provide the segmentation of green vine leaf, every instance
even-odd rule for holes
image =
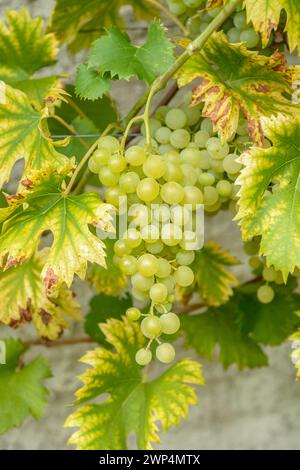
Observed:
[[[33,104],[39,107],[44,97],[48,95],[51,89],[57,81],[58,77],[54,76],[39,78],[34,77],[34,73],[47,66],[54,64],[56,60],[58,51],[57,41],[53,33],[44,34],[44,22],[41,17],[31,18],[29,12],[24,8],[17,10],[11,10],[5,11],[5,21],[0,18],[0,79],[16,88],[20,89],[25,92]]]
[[[79,304],[73,299],[72,292],[67,289],[64,285],[60,286],[57,292],[51,296],[46,294],[44,285],[41,276],[41,272],[46,261],[49,250],[45,248],[23,263],[15,267],[11,267],[7,270],[0,273],[0,299],[3,299],[2,308],[0,314],[0,322],[8,325],[14,328],[26,322],[32,321],[39,335],[50,340],[55,340],[60,336],[64,328],[68,327],[66,316],[79,320],[80,316]]]
[[[252,21],[255,30],[261,33],[263,46],[267,45],[272,31],[277,29],[280,19],[281,11],[284,10],[287,16],[285,31],[287,31],[288,39],[291,52],[297,47],[300,51],[300,6],[298,0],[278,0],[274,1],[264,0],[245,0],[248,21]]]
[[[226,268],[239,264],[238,260],[228,252],[222,249],[217,243],[209,242],[203,246],[201,250],[196,253],[195,259],[191,267],[195,275],[193,284],[187,288],[181,289],[179,294],[181,299],[186,302],[194,292],[198,292],[204,302],[208,305],[217,306],[227,302],[229,298],[233,293],[232,287],[238,285],[238,279]]]
[[[99,324],[104,322],[112,318],[120,319],[125,313],[127,309],[133,306],[132,299],[129,294],[123,297],[110,296],[101,294],[91,298],[89,311],[85,318],[85,322],[84,327],[87,334],[100,344],[105,344],[105,335],[99,327]]]
[[[106,239],[102,241],[105,245],[106,255],[107,256],[106,261],[108,269],[96,264],[91,265],[87,277],[90,285],[94,287],[98,293],[107,294],[105,295],[112,296],[119,295],[126,287],[128,284],[128,279],[114,263],[113,260],[114,253],[113,248],[115,240],[110,239]]]
[[[254,51],[248,51],[244,44],[230,44],[224,34],[219,32],[210,37],[205,46],[203,52],[195,53],[178,72],[178,86],[184,86],[197,78],[201,78],[201,83],[194,88],[192,104],[196,105],[204,101],[203,115],[210,118],[214,122],[214,127],[222,140],[229,140],[236,132],[240,114],[248,121],[248,131],[253,140],[261,145],[263,141],[263,132],[260,121],[261,117],[275,115],[282,113],[289,116],[295,113],[298,108],[291,102],[292,84],[298,69],[286,66],[282,55],[277,52],[271,57],[260,55]]]
[[[20,358],[27,348],[20,340],[8,339],[5,341],[6,347],[6,364],[0,365],[0,398],[1,404],[0,435],[6,432],[10,429],[21,425],[25,419],[31,415],[36,419],[40,418],[47,402],[48,392],[46,388],[42,385],[42,381],[51,376],[51,371],[46,359],[42,357],[37,358],[22,367],[19,364]]]
[[[273,145],[269,148],[252,148],[239,159],[245,165],[237,181],[241,186],[239,194],[239,209],[237,217],[240,221],[243,237],[246,239],[256,235],[261,235],[260,253],[266,256],[268,264],[274,266],[276,270],[282,271],[285,280],[289,272],[293,272],[295,266],[299,266],[300,252],[300,240],[299,236],[300,222],[299,210],[300,204],[299,180],[300,170],[300,158],[299,154],[300,140],[300,118],[296,116],[292,119],[287,119],[284,115],[277,118],[264,119],[263,124],[265,134]],[[271,193],[266,191],[274,186]]]
[[[0,187],[9,180],[12,168],[17,161],[21,159],[25,159],[25,162],[22,179],[26,179],[29,172],[33,169],[38,170],[47,167],[49,164],[54,165],[59,169],[68,165],[70,171],[74,166],[73,160],[69,159],[57,151],[52,143],[47,136],[48,132],[47,125],[45,118],[47,114],[47,108],[42,112],[36,111],[31,105],[26,95],[22,92],[0,81],[0,123],[1,127],[0,142]]]
[[[89,225],[99,227],[104,230],[112,229],[111,223],[110,206],[103,204],[100,196],[96,193],[86,193],[76,196],[66,195],[61,189],[65,176],[49,170],[42,172],[37,172],[28,177],[24,183],[28,189],[9,198],[10,207],[2,209],[0,214],[5,220],[0,238],[0,257],[2,266],[6,269],[11,266],[16,266],[31,257],[38,247],[42,233],[49,230],[53,236],[53,242],[42,270],[42,277],[47,289],[65,282],[69,288],[75,274],[84,279],[88,261],[97,263],[104,266],[105,262],[104,243],[90,231]]]
[[[80,0],[57,0],[52,16],[51,21],[50,29],[55,32],[58,38],[62,42],[67,42],[71,50],[75,52],[89,47],[92,42],[100,36],[105,33],[106,28],[109,28],[113,24],[118,27],[123,28],[124,24],[120,14],[120,8],[124,5],[131,4],[139,18],[152,18],[158,11],[146,0],[85,0],[84,3]]]
[[[191,384],[204,384],[201,368],[199,364],[188,359],[181,360],[168,369],[159,377],[151,381],[146,381],[141,368],[135,361],[136,350],[141,347],[144,341],[138,324],[130,323],[126,318],[122,321],[114,319],[100,326],[108,342],[115,350],[99,347],[87,353],[81,360],[93,368],[86,369],[81,378],[84,385],[77,393],[77,404],[85,403],[97,397],[101,399],[105,395],[110,395],[102,403],[86,404],[80,407],[69,416],[65,424],[66,427],[80,427],[71,437],[68,444],[75,445],[79,449],[103,449],[107,450],[126,449],[128,435],[132,432],[136,432],[138,444],[139,449],[152,449],[152,443],[159,443],[158,426],[159,421],[163,432],[167,432],[173,426],[178,424],[181,419],[187,417],[189,405],[196,405],[197,397]]]
[[[77,67],[76,76],[76,93],[80,98],[85,99],[91,100],[93,101],[103,97],[110,89],[109,80],[101,76],[96,70],[89,68],[86,64],[81,64]]]

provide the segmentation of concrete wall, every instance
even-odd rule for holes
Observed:
[[[199,390],[199,406],[191,408],[188,420],[181,423],[179,427],[162,436],[161,448],[168,449],[300,449],[300,383],[295,383],[295,372],[289,357],[290,345],[286,344],[276,348],[268,348],[271,366],[251,371],[238,372],[234,366],[226,373],[217,362],[204,362],[204,369],[207,385]],[[79,384],[77,377],[85,367],[77,361],[87,349],[84,345],[47,349],[43,347],[37,347],[28,354],[33,355],[40,353],[48,356],[55,376],[47,382],[50,392],[50,401],[43,418],[38,422],[28,419],[21,428],[12,430],[0,438],[0,449],[65,449],[70,430],[63,428],[63,423],[70,410],[69,406],[73,399],[73,394]],[[225,247],[230,248],[235,255],[243,257],[238,229],[230,220],[229,214],[220,214],[217,218],[211,219],[206,229],[206,238],[219,241]],[[141,86],[135,82],[118,84],[114,85],[114,96],[120,104],[123,112],[127,110],[134,95],[141,93]],[[47,16],[53,4],[52,0],[35,0],[27,3],[32,13]],[[86,311],[91,292],[84,283],[76,283],[76,289],[79,300]],[[74,69],[73,59],[63,48],[59,70],[65,73]],[[7,0],[0,2],[1,8],[19,7],[21,2],[14,0]],[[81,325],[74,325],[68,335],[82,335]],[[248,271],[238,266],[237,273],[241,279],[246,279]],[[178,357],[185,357],[188,353],[178,344]],[[1,327],[0,335],[11,334],[10,330]],[[155,363],[153,373],[159,373],[162,369]],[[188,355],[197,359],[190,350]]]

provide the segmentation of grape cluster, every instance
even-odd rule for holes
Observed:
[[[176,287],[189,287],[194,282],[194,274],[191,266],[195,257],[195,250],[202,246],[202,234],[197,233],[197,206],[204,204],[205,210],[210,213],[215,212],[225,203],[229,201],[235,202],[236,196],[232,184],[242,166],[236,161],[237,154],[231,152],[231,147],[236,145],[235,140],[229,144],[223,143],[214,135],[210,119],[201,119],[200,107],[188,108],[189,97],[185,97],[184,105],[180,108],[161,107],[157,110],[156,117],[149,122],[153,137],[150,150],[143,139],[127,148],[123,153],[118,139],[112,136],[105,136],[100,139],[97,149],[89,160],[89,167],[91,171],[98,174],[100,181],[105,188],[105,200],[119,210],[119,221],[125,209],[128,217],[125,231],[114,244],[114,263],[130,278],[133,298],[140,302],[150,302],[150,306],[146,313],[135,307],[128,309],[127,314],[130,319],[135,321],[141,319],[141,331],[148,340],[148,346],[137,352],[136,359],[140,365],[147,365],[151,360],[153,343],[157,343],[156,356],[162,363],[170,363],[176,354],[171,343],[159,341],[160,335],[173,335],[180,327],[179,317],[172,311]],[[243,121],[239,127],[239,138],[245,138],[246,127]],[[123,209],[120,197],[127,197],[128,208]],[[144,125],[141,131],[145,134]]]

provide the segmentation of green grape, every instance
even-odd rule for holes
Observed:
[[[123,238],[125,241],[127,246],[131,248],[135,248],[139,246],[141,243],[141,236],[139,231],[138,231],[134,228],[128,228],[124,234]]]
[[[210,155],[215,159],[223,159],[229,152],[229,147],[227,143],[224,143],[222,146],[220,139],[217,137],[212,137],[207,140],[206,144],[206,148]]]
[[[116,207],[119,207],[120,199],[120,197],[124,195],[124,194],[119,186],[115,186],[107,189],[106,188],[105,194],[105,198],[107,203],[111,204]]]
[[[222,202],[220,199],[214,204],[212,205],[206,205],[205,208],[205,212],[211,215],[215,214],[220,209]]]
[[[171,208],[170,214],[171,216],[171,221],[177,225],[182,226],[186,226],[190,223],[191,219],[189,210],[183,206],[179,205],[176,205]]]
[[[172,144],[161,144],[158,149],[160,154],[164,156],[164,154],[165,154],[173,150],[173,149],[176,150],[170,145]]]
[[[149,122],[150,126],[150,129],[151,135],[155,135],[156,131],[161,127],[161,123],[158,119],[152,118],[151,117]],[[146,136],[146,127],[144,122],[141,127],[141,134],[144,136]]]
[[[159,268],[159,264],[158,260],[154,255],[150,254],[143,254],[138,260],[138,270],[142,275],[147,277],[149,276],[153,276],[157,272]]]
[[[212,186],[215,182],[215,177],[212,173],[204,172],[206,173],[201,173],[198,178],[198,182],[199,182],[201,186]]]
[[[157,347],[156,352],[156,356],[159,361],[166,364],[170,363],[174,360],[175,356],[175,350],[173,346],[171,344],[167,343],[162,343]]]
[[[195,257],[195,252],[192,250],[188,251],[184,250],[180,250],[176,255],[176,260],[179,265],[184,266],[190,265],[194,261]]]
[[[204,148],[206,145],[207,140],[210,138],[210,134],[207,131],[203,130],[199,130],[194,136],[194,141],[199,148]]]
[[[251,256],[257,254],[259,250],[260,242],[259,238],[254,238],[254,239],[247,241],[244,244],[244,249],[246,253],[247,254]]]
[[[188,147],[181,151],[180,155],[181,159],[182,162],[188,164],[192,165],[194,167],[199,167],[201,160],[202,155],[200,150],[194,148],[190,148]]]
[[[135,257],[131,255],[126,255],[121,258],[119,263],[119,267],[124,274],[128,275],[132,275],[136,273],[137,269],[137,261]]]
[[[203,195],[200,189],[195,186],[185,186],[184,189],[184,196],[183,203],[185,204],[189,204],[191,205],[193,210],[195,210],[196,209],[198,204],[202,204],[203,202]]]
[[[227,35],[229,42],[233,43],[237,43],[240,42],[240,37],[241,31],[238,29],[234,27],[232,27],[232,28],[228,30]]]
[[[171,162],[177,164],[181,163],[180,162],[180,155],[177,149],[172,148],[172,150],[169,150],[163,157],[167,163]]]
[[[88,162],[88,167],[91,172],[95,174],[98,174],[101,167],[101,164],[97,163],[94,159],[95,158],[91,157]]]
[[[136,272],[131,278],[132,286],[136,289],[143,292],[147,291],[151,288],[154,283],[154,277],[152,276],[147,276],[147,277],[143,275],[139,272]]]
[[[142,366],[146,366],[147,365],[151,362],[152,358],[152,353],[150,350],[143,348],[139,350],[138,350],[136,354],[135,359],[138,365]]]
[[[158,239],[159,241],[159,229],[156,225],[150,224],[149,225],[145,225],[141,230],[141,236],[144,241],[148,243],[155,243]]]
[[[170,182],[177,182],[177,183],[182,181],[184,176],[180,165],[171,161],[167,162],[167,166],[166,171],[163,177],[165,181]]]
[[[227,173],[231,174],[235,174],[239,172],[243,166],[238,162],[235,160],[239,157],[235,154],[228,154],[224,159],[222,163],[223,168]]]
[[[114,253],[118,256],[120,257],[130,253],[131,250],[129,248],[125,242],[125,240],[117,240],[114,244]]]
[[[160,194],[164,202],[168,203],[169,204],[176,204],[182,201],[182,200],[184,196],[184,190],[182,186],[175,182],[166,182],[161,188]]]
[[[150,253],[155,255],[156,254],[160,254],[164,247],[164,244],[159,240],[158,240],[153,243],[146,243],[145,246],[146,250]]]
[[[273,267],[265,267],[262,272],[262,275],[265,281],[266,280],[268,282],[273,282],[275,281],[277,277],[277,273]]]
[[[169,10],[177,16],[179,16],[186,12],[187,7],[182,3],[169,2]]]
[[[160,187],[159,183],[153,178],[143,178],[138,184],[137,187],[137,194],[139,198],[143,201],[147,202],[151,202],[152,201],[159,195]]]
[[[197,182],[198,178],[198,174],[195,169],[191,165],[187,164],[183,164],[180,166],[183,174],[183,184],[184,186],[189,185],[193,185]]]
[[[200,129],[207,132],[210,136],[213,134],[213,126],[212,122],[209,118],[205,118],[201,123]]]
[[[133,321],[137,321],[140,317],[141,316],[141,312],[138,308],[132,307],[131,307],[126,310],[126,315],[129,319]]]
[[[198,246],[198,241],[196,233],[190,230],[185,230],[183,234],[183,238],[180,242],[180,247],[185,250],[191,250],[198,249],[197,244]]]
[[[162,258],[158,258],[158,262],[159,266],[157,272],[156,271],[156,276],[159,278],[167,278],[169,275],[170,277],[171,271],[172,269],[170,264],[166,259]]]
[[[158,179],[162,177],[166,171],[167,167],[165,160],[161,157],[157,155],[150,155],[146,160],[143,165],[143,170],[145,175],[153,178]]]
[[[248,123],[246,119],[241,119],[237,128],[236,133],[240,136],[247,136],[248,134]]]
[[[279,284],[284,284],[285,282],[283,278],[283,276],[281,272],[279,270],[276,275],[276,279],[274,281],[275,283],[281,285]]]
[[[159,143],[164,144],[168,144],[170,140],[171,132],[171,131],[168,127],[164,126],[158,128],[155,133],[155,138]]]
[[[251,256],[248,261],[249,265],[253,270],[257,270],[261,268],[262,264],[261,259],[257,256]]]
[[[132,286],[131,292],[133,297],[137,300],[143,302],[148,300],[149,299],[149,295],[148,292],[145,292],[133,287]]]
[[[219,198],[219,195],[215,187],[211,186],[205,186],[203,190],[203,200],[205,205],[211,206],[217,203]]]
[[[116,153],[111,156],[108,163],[108,166],[113,173],[121,173],[126,167],[127,163],[124,157],[119,154]]]
[[[156,311],[161,314],[166,313],[172,310],[172,303],[168,302],[166,302],[162,304],[156,304],[155,307]]]
[[[180,322],[179,318],[176,314],[172,312],[167,312],[169,313],[164,313],[160,318],[162,333],[167,334],[174,334],[179,330],[180,326]]]
[[[195,107],[185,107],[184,110],[185,113],[187,118],[187,125],[189,126],[193,126],[198,123],[201,116],[201,111],[199,107],[197,106],[193,106]]]
[[[177,149],[182,149],[186,147],[189,143],[191,138],[190,133],[185,129],[181,129],[181,128],[173,131],[171,135],[170,140],[171,145]]]
[[[168,205],[164,204],[159,204],[161,205],[154,206],[152,210],[152,214],[153,218],[159,222],[165,223],[170,221],[170,210]]]
[[[128,163],[133,166],[139,166],[143,164],[146,159],[146,155],[145,151],[142,147],[135,145],[128,148],[125,153],[125,158]]]
[[[99,165],[106,165],[108,162],[111,155],[111,152],[106,148],[99,148],[93,153],[92,157],[96,164],[97,163]]]
[[[172,293],[174,290],[176,285],[176,281],[174,277],[172,276],[168,276],[168,277],[160,279],[160,282],[164,284],[167,287],[168,293]]]
[[[251,49],[255,47],[259,44],[260,38],[259,34],[255,32],[252,28],[250,28],[241,32],[240,39],[241,42],[245,42],[247,46],[247,48]]]
[[[166,114],[165,121],[165,122],[168,127],[169,128],[173,130],[182,129],[187,123],[187,117],[183,110],[174,108],[176,109],[172,109]]]
[[[247,22],[246,13],[243,11],[236,13],[233,18],[233,20],[234,26],[240,30],[244,30],[247,26]]]
[[[177,225],[170,223],[171,224],[166,224],[162,227],[161,234],[161,238],[165,245],[170,246],[174,246],[180,242],[182,238],[182,228]]]
[[[179,266],[177,270],[175,271],[174,276],[179,286],[184,287],[190,286],[193,283],[194,279],[194,274],[192,270],[192,269],[187,266]]]
[[[128,215],[133,218],[132,223],[136,226],[145,227],[143,226],[149,225],[148,224],[150,220],[150,209],[146,206],[142,204],[136,203],[138,204],[133,204],[129,209]]]
[[[156,304],[161,304],[165,302],[167,298],[168,294],[168,291],[165,285],[161,283],[155,283],[151,288],[149,294],[151,300]]]
[[[201,150],[200,152],[201,154],[199,164],[199,168],[203,170],[207,170],[210,169],[210,161],[211,159],[209,154],[207,150]]]
[[[265,285],[263,285],[259,287],[257,291],[257,297],[260,302],[264,304],[266,304],[270,303],[274,299],[274,295],[275,295],[274,291],[271,286]]]
[[[133,193],[135,193],[138,184],[140,180],[140,179],[139,175],[135,172],[129,171],[131,172],[124,173],[120,175],[119,184],[121,190],[128,194]]]
[[[147,140],[145,138],[141,138],[143,139],[140,139],[136,146],[140,148],[141,148],[145,149],[147,146]],[[156,151],[158,151],[158,144],[155,139],[151,138],[151,141],[150,141],[152,149]],[[136,166],[138,166],[137,164]]]
[[[105,137],[101,137],[98,142],[98,148],[101,149],[103,148],[107,150],[112,154],[119,151],[120,145],[118,139],[112,136],[103,136]]]
[[[216,189],[218,193],[221,197],[229,198],[232,192],[232,185],[229,181],[225,180],[220,180],[216,185]]]
[[[100,168],[99,173],[99,178],[100,182],[106,186],[114,186],[118,184],[119,178],[119,174],[115,173],[114,173],[107,167],[104,166]]]
[[[155,113],[155,118],[160,121],[165,121],[165,118],[170,109],[170,107],[165,105],[158,107]]]
[[[148,338],[158,337],[161,333],[161,326],[159,317],[153,315],[149,315],[142,320],[141,325],[141,330],[144,336]]]

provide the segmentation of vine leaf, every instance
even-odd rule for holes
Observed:
[[[25,162],[22,179],[26,179],[28,172],[33,169],[41,169],[51,164],[61,168],[67,165],[70,171],[74,165],[72,160],[67,158],[56,150],[53,144],[46,136],[48,132],[47,125],[45,121],[45,114],[47,114],[47,108],[42,112],[36,111],[31,105],[26,95],[22,92],[0,81],[0,123],[1,127],[0,142],[0,187],[8,181],[14,164],[20,159],[24,159]]]
[[[76,78],[76,93],[79,97],[93,101],[101,98],[104,94],[108,92],[110,88],[109,81],[101,76],[96,70],[90,68],[85,64],[81,64],[77,67]]]
[[[57,81],[58,77],[54,76],[44,77],[40,78],[34,77],[34,73],[47,66],[52,65],[56,60],[58,50],[57,41],[53,33],[44,34],[44,22],[41,17],[31,18],[29,12],[24,8],[17,10],[11,10],[5,11],[5,21],[0,18],[0,79],[25,92],[33,103],[38,106]]]
[[[56,293],[51,296],[46,294],[43,282],[41,276],[41,272],[47,258],[49,249],[45,248],[23,263],[17,266],[0,273],[0,296],[3,300],[2,307],[0,313],[0,322],[10,325],[14,328],[25,322],[32,321],[37,330],[39,335],[50,340],[56,340],[68,325],[65,317],[68,316],[80,320],[80,314],[79,306],[72,296],[72,292],[67,289],[64,285],[61,285]]]
[[[200,296],[207,305],[217,306],[228,301],[229,297],[233,294],[232,288],[238,284],[238,279],[226,268],[239,264],[238,260],[228,252],[222,249],[217,243],[209,242],[202,247],[201,251],[196,252],[195,260],[191,266],[195,274],[194,282],[191,286],[180,291],[180,296],[184,301],[188,300],[195,291],[199,292]]]
[[[97,264],[92,264],[88,272],[87,277],[90,284],[100,293],[105,294],[109,296],[114,296],[119,294],[125,289],[128,284],[128,279],[115,264],[113,260],[114,253],[113,248],[115,240],[106,239],[102,241],[105,243],[106,255],[106,262],[109,269],[105,269],[104,267]]]
[[[287,32],[291,53],[297,46],[300,50],[300,6],[298,0],[279,0],[275,1],[263,0],[245,0],[248,21],[252,21],[255,30],[261,33],[263,46],[267,45],[272,31],[277,29],[280,19],[281,11],[284,10],[287,16],[287,20],[285,30]]]
[[[11,266],[16,266],[32,256],[39,244],[42,233],[49,230],[53,236],[53,242],[42,270],[42,275],[46,288],[50,289],[64,281],[69,288],[75,274],[84,279],[88,261],[105,265],[104,243],[90,231],[89,225],[99,227],[105,230],[112,230],[110,210],[110,206],[103,204],[100,196],[96,192],[85,193],[77,196],[67,195],[61,190],[64,175],[48,170],[41,172],[36,172],[29,176],[24,183],[28,188],[16,195],[9,198],[10,206],[1,210],[0,216],[6,217],[0,238],[0,256],[1,262],[5,269]]]
[[[248,132],[255,142],[261,145],[263,141],[263,134],[260,120],[262,116],[278,115],[280,113],[291,115],[296,112],[297,107],[291,103],[292,83],[297,73],[297,68],[287,67],[284,62],[284,57],[277,52],[271,57],[260,55],[254,51],[248,51],[244,44],[230,44],[224,34],[220,32],[214,34],[207,42],[203,52],[195,53],[178,72],[178,80],[179,86],[184,86],[197,78],[201,78],[201,83],[194,88],[192,104],[196,105],[204,101],[203,115],[210,118],[213,122],[215,129],[223,140],[228,140],[235,134],[238,124],[240,113],[248,120]]]
[[[111,318],[115,318],[120,319],[125,313],[127,309],[133,306],[131,297],[128,293],[125,297],[120,297],[105,295],[101,294],[91,298],[89,311],[85,318],[85,322],[84,327],[87,334],[100,344],[105,343],[105,336],[99,326],[99,324],[104,322]]]
[[[300,380],[300,328],[295,334],[290,337],[291,341],[293,341],[292,346],[293,351],[292,349],[291,357],[296,369],[297,369],[297,373],[296,376],[297,380]]]
[[[300,174],[300,118],[295,116],[292,120],[282,115],[277,118],[264,119],[263,123],[265,134],[271,141],[273,145],[266,149],[253,147],[240,158],[244,166],[236,184],[241,185],[239,196],[239,210],[237,216],[240,221],[243,237],[246,239],[255,235],[261,235],[260,253],[266,256],[268,264],[274,266],[276,270],[281,270],[285,279],[289,272],[293,272],[295,266],[299,266],[300,254],[300,240],[299,236],[300,222],[299,210],[300,206],[299,180]],[[267,191],[271,186],[275,187],[272,192]]]
[[[92,42],[105,32],[105,29],[109,27],[113,24],[123,29],[124,24],[120,14],[120,8],[124,5],[128,5],[128,0],[85,0],[84,4],[81,0],[57,0],[52,16],[50,29],[55,32],[58,38],[62,42],[67,42],[73,52],[89,47]],[[156,10],[147,0],[131,0],[130,2],[139,18],[150,18],[155,16]]]
[[[186,346],[194,348],[200,357],[212,360],[217,344],[219,348],[219,359],[225,369],[235,363],[239,369],[259,367],[267,365],[267,358],[261,347],[261,344],[272,345],[280,344],[300,326],[300,318],[296,313],[300,305],[300,296],[291,292],[289,288],[272,285],[275,291],[275,298],[270,304],[261,304],[255,295],[260,284],[256,283],[236,289],[235,294],[227,303],[219,307],[210,307],[205,312],[190,316],[182,315],[181,324],[182,330],[186,339]]]
[[[66,427],[80,427],[71,437],[68,444],[76,445],[78,449],[102,449],[106,450],[115,449],[126,449],[127,436],[132,432],[136,432],[139,449],[151,449],[153,443],[159,443],[158,424],[159,421],[163,432],[178,424],[181,418],[186,418],[189,405],[197,404],[197,397],[191,384],[205,384],[199,363],[186,359],[177,362],[159,377],[152,381],[146,381],[143,375],[141,367],[136,364],[135,357],[136,350],[143,345],[143,338],[138,325],[127,320],[112,319],[100,326],[108,342],[115,350],[99,347],[87,353],[81,360],[92,367],[86,370],[81,378],[84,385],[77,393],[77,404],[85,403],[92,399],[99,398],[101,403],[86,404],[80,407],[69,416],[65,424]],[[109,394],[108,399],[102,400],[104,394]]]
[[[46,388],[42,385],[42,381],[51,376],[51,371],[45,358],[39,357],[22,367],[18,365],[21,355],[25,352],[26,347],[20,340],[10,339],[5,340],[6,350],[6,364],[0,365],[0,393],[1,409],[0,434],[4,433],[10,429],[21,425],[25,419],[31,415],[36,419],[40,418],[47,402],[48,392]]]

